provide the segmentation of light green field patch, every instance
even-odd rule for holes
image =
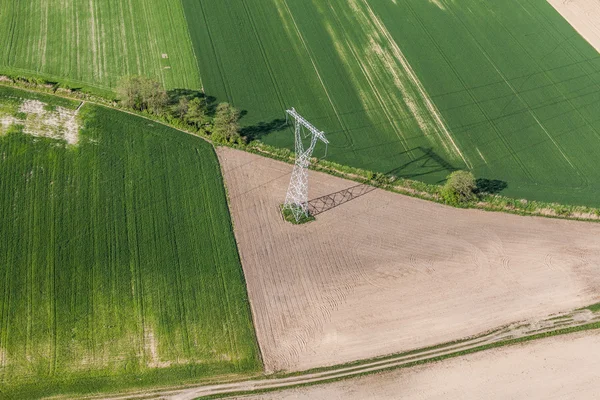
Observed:
[[[77,146],[41,131],[62,109],[75,113],[78,104],[63,99],[0,87],[0,104],[6,103],[21,113],[6,134],[0,136],[0,398],[39,398],[59,394],[75,399],[86,393],[123,390],[127,388],[171,385],[223,375],[255,373],[261,368],[241,269],[217,158],[211,145],[201,139],[136,116],[86,103],[78,112],[79,131]]]
[[[26,2],[6,0],[0,0],[0,72],[29,75],[33,74],[49,79],[69,80],[73,86],[80,85],[103,88],[113,88],[120,77],[127,75],[143,75],[157,79],[168,88],[200,89],[201,83],[180,1],[156,0],[145,1],[141,0],[35,0]]]

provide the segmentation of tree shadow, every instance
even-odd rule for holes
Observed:
[[[364,184],[360,184],[343,190],[313,199],[308,201],[308,208],[311,215],[316,216],[348,202],[364,195],[376,189],[375,187]]]
[[[212,116],[214,115],[217,105],[217,101],[216,97],[208,95],[201,91],[188,89],[172,89],[167,91],[168,101],[168,106],[173,106],[179,103],[180,100],[184,98],[190,101],[196,98],[203,99],[205,103],[207,115]]]
[[[446,175],[458,169],[430,148],[426,148],[419,146],[407,151],[400,153],[402,154],[409,153],[421,155],[391,170],[386,172],[386,175],[392,175],[398,177],[409,179],[413,179],[428,175],[444,172]]]
[[[240,133],[241,136],[246,137],[248,142],[259,139],[271,133],[283,130],[288,127],[286,120],[281,118],[272,120],[271,122],[260,122],[255,125],[245,127],[241,128]]]
[[[508,187],[507,182],[500,180],[493,179],[493,180],[488,179],[484,178],[478,178],[476,181],[477,192],[482,193],[495,194],[499,193]]]

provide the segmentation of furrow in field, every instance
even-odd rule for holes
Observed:
[[[518,91],[510,83],[496,65],[483,48],[481,48],[482,53],[490,63],[493,67],[495,71],[499,74],[506,84],[514,94],[519,101],[527,108],[528,112],[534,119],[539,126],[548,138],[558,150],[566,162],[583,178],[578,168],[575,167],[571,161],[566,155],[563,150],[556,141],[550,134],[546,128],[524,100],[520,95]]]
[[[322,87],[335,114],[338,122],[344,133],[346,139],[350,146],[353,142],[352,137],[348,134],[346,125],[340,114],[324,81],[320,73],[317,65],[309,47],[306,42],[302,33],[299,28],[295,18],[287,3],[287,0],[274,0],[277,1],[281,1],[291,20],[297,36],[300,40],[307,56],[309,57],[315,73]]]
[[[350,39],[349,39],[343,24],[338,16],[334,6],[330,4],[331,13],[335,16],[338,28],[344,32],[344,37],[343,41],[338,36],[335,30],[328,24],[326,27],[329,34],[332,38],[334,44],[339,55],[346,65],[350,65],[353,62],[358,64],[361,72],[366,79],[370,90],[360,90],[360,99],[362,102],[365,110],[376,110],[377,106],[373,103],[377,103],[380,109],[383,110],[385,117],[403,145],[405,150],[409,150],[408,144],[406,139],[403,135],[402,131],[397,122],[396,110],[390,110],[388,104],[390,104],[389,97],[383,98],[382,94],[377,87],[371,70],[367,68],[358,55],[357,50]],[[353,69],[349,69],[355,83],[359,84],[360,80],[355,74]],[[375,96],[376,102],[373,102],[370,93]],[[395,98],[392,104],[398,103]],[[344,42],[346,46],[341,46]],[[352,55],[352,61],[349,59]],[[412,153],[408,154],[412,157]]]
[[[86,39],[86,42],[90,44],[91,58],[90,66],[92,69],[92,75],[95,79],[99,76],[97,61],[98,57],[97,52],[97,45],[96,38],[97,40],[96,29],[95,8],[95,4],[94,0],[88,0],[88,11],[90,16],[89,27],[89,34]]]
[[[212,52],[215,58],[215,63],[217,67],[219,75],[221,79],[227,99],[232,99],[232,93],[229,82],[226,78],[224,72],[223,62],[220,55],[215,46],[215,43],[208,19],[205,7],[203,1],[198,2],[198,3],[206,31],[210,44]]]
[[[259,47],[260,51],[264,64],[267,69],[272,85],[277,97],[277,99],[281,107],[281,113],[283,114],[286,108],[283,99],[279,85],[276,78],[274,74],[269,60],[265,51],[264,45],[259,34],[254,20],[246,2],[246,0],[240,0],[243,6],[252,29],[254,36]]]
[[[100,27],[99,44],[101,44],[101,65],[102,77],[110,75],[111,69],[109,66],[109,61],[112,65],[112,62],[108,56],[107,47],[109,39],[106,34],[106,31],[112,32],[114,28],[115,23],[108,24],[104,23],[101,23]],[[99,10],[101,18],[100,21],[114,20],[113,16],[109,14],[111,7],[99,7],[98,11]],[[111,33],[110,37],[115,37]]]
[[[550,140],[563,158],[569,165],[581,178],[585,179],[580,170],[574,166],[574,165],[546,128],[532,110],[527,103],[490,57],[487,51],[482,46],[476,36],[472,34],[462,19],[457,16],[457,19],[462,23],[466,30],[471,36],[481,53],[507,86],[508,86],[514,95],[525,108],[541,129],[549,140]]]
[[[128,50],[128,38],[126,26],[126,19],[124,9],[124,1],[118,2],[120,20],[119,27],[119,31],[116,38],[113,39],[115,47],[115,49],[120,49],[122,45],[122,50],[123,54],[131,54]],[[123,57],[124,68],[127,75],[131,75],[130,57]],[[121,40],[118,39],[121,38]]]
[[[71,20],[75,27],[74,32],[76,39],[76,46],[73,50],[73,54],[75,54],[74,59],[76,63],[76,72],[75,76],[78,77],[82,76],[82,61],[78,55],[76,49],[82,50],[81,45],[80,24],[80,20],[78,17],[78,11],[74,5],[73,10],[73,17]]]
[[[135,11],[134,12],[133,0],[128,0],[129,22],[129,26],[132,31],[131,37],[133,40],[133,54],[135,55],[136,65],[136,69],[133,74],[141,74],[141,69],[142,65],[141,60],[141,54],[140,47],[138,43],[138,33],[133,27],[137,26],[137,25],[134,19]]]
[[[360,25],[369,39],[370,47],[370,52],[365,55],[367,60],[383,59],[383,69],[380,73],[387,71],[391,76],[393,82],[401,93],[406,106],[415,119],[418,125],[425,135],[434,134],[438,136],[440,143],[449,153],[453,153],[460,158],[467,166],[471,166],[449,131],[440,114],[406,57],[381,20],[374,12],[366,0],[353,0],[349,3],[361,23]]]
[[[41,58],[39,68],[39,70],[43,70],[46,65],[47,43],[49,34],[48,29],[49,0],[42,0],[41,4],[40,9],[42,13],[40,24],[40,39],[39,54]]]
[[[519,166],[522,172],[527,176],[530,181],[533,181],[534,179],[531,173],[517,154],[498,127],[493,118],[491,118],[482,106],[472,88],[469,87],[461,73],[461,71],[456,68],[446,54],[444,49],[438,44],[435,38],[429,31],[426,25],[416,11],[415,11],[407,1],[407,7],[428,37],[430,41],[437,50],[439,54],[453,73],[456,78],[460,83],[465,92],[467,93],[471,101],[485,118],[483,123],[487,123],[491,126],[495,133],[497,138],[509,152],[511,156]],[[453,6],[443,3],[444,7],[448,9]]]

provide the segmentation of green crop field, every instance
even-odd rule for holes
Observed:
[[[32,75],[69,82],[74,87],[82,86],[105,89],[114,87],[118,79],[123,75],[136,74],[144,75],[158,79],[168,88],[180,88],[199,89],[201,85],[200,79],[180,1],[158,0],[35,0],[28,1],[0,0],[0,73]]]
[[[252,137],[279,146],[293,147],[292,132],[274,130],[287,107],[293,106],[329,135],[330,142],[328,158],[336,162],[437,183],[454,168],[474,170],[476,177],[501,181],[507,186],[503,194],[533,199],[600,206],[600,170],[595,166],[600,153],[600,55],[544,0],[509,0],[498,2],[478,0],[451,1],[447,0],[238,0],[182,0],[206,92],[248,112],[242,121],[251,128]]]
[[[0,87],[0,398],[25,398],[178,383],[226,374],[249,373],[261,370],[242,271],[235,243],[218,162],[212,146],[197,138],[128,114],[86,104],[76,113],[77,102]],[[59,117],[67,122],[73,115],[81,126],[78,138],[65,141],[67,130],[52,128]],[[37,110],[37,116],[22,111],[28,107]]]

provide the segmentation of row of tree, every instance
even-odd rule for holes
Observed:
[[[214,109],[209,105],[205,96],[194,94],[182,95],[172,101],[160,83],[148,78],[139,76],[131,76],[123,79],[119,82],[117,90],[119,102],[125,107],[139,111],[147,112],[176,121],[196,130],[210,134],[213,140],[219,142],[240,143],[244,140],[240,135],[240,130],[238,122],[241,116],[239,110],[226,103],[220,103]],[[477,188],[475,179],[472,173],[465,171],[455,171],[449,175],[445,184],[441,189],[440,194],[443,200],[448,204],[457,206],[475,200],[477,196]],[[384,177],[381,173],[373,179],[377,180]]]
[[[140,76],[130,76],[124,78],[118,83],[117,90],[118,100],[122,106],[138,111],[151,113],[158,116],[174,119],[197,131],[203,131],[210,134],[213,140],[220,142],[240,142],[244,140],[240,135],[239,120],[241,115],[239,111],[228,103],[221,103],[212,108],[208,103],[205,96],[196,94],[188,95],[183,95],[175,99],[171,99],[166,91],[159,82]]]

